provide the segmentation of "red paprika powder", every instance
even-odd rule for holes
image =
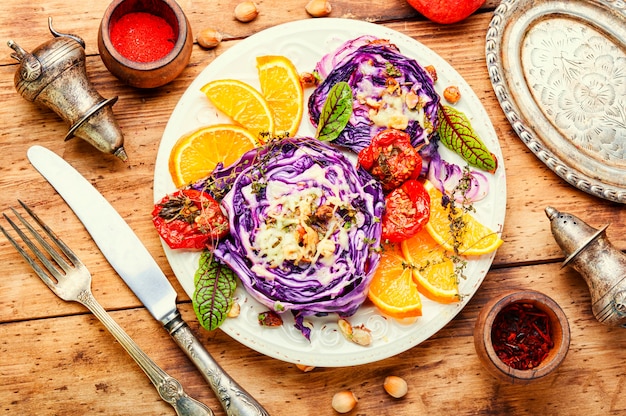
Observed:
[[[525,303],[512,303],[499,312],[493,323],[491,336],[494,349],[499,358],[510,367],[520,370],[528,370],[537,367],[547,356],[550,350],[554,347],[548,314],[533,305]]]
[[[165,56],[173,49],[176,39],[172,26],[165,21],[162,17],[145,12],[132,12],[124,15],[110,26],[110,37],[114,47],[119,53],[128,59],[137,62],[153,62]]]

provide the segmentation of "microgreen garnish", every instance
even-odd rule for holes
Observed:
[[[192,300],[193,307],[197,317],[202,327],[210,331],[218,328],[226,318],[233,302],[233,297],[236,287],[236,278],[234,272],[228,266],[216,259],[211,251],[206,250],[200,255],[199,266],[194,277],[194,285],[195,289]]]
[[[353,94],[350,85],[346,82],[337,82],[331,89],[325,102],[318,122],[318,126],[315,137],[321,141],[331,141],[338,137],[347,124],[352,114],[353,108]]]
[[[385,64],[386,68],[386,72],[388,76],[393,77],[399,77],[402,75],[401,71],[397,68],[390,62],[386,62]]]
[[[439,134],[440,140],[444,145],[458,154],[469,164],[490,173],[496,172],[497,166],[497,160],[495,155],[491,153],[473,129],[469,120],[464,113],[450,106],[439,104],[438,117],[439,125],[437,130]]]

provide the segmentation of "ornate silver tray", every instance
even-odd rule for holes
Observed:
[[[517,0],[503,0],[495,11],[486,36],[486,60],[493,88],[505,114],[518,136],[537,157],[559,176],[572,185],[590,194],[619,203],[626,203],[626,2],[622,0],[545,0],[539,1]]]

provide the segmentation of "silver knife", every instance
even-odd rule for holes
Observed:
[[[188,325],[182,318],[176,306],[176,293],[166,277],[141,241],[126,222],[95,187],[60,156],[41,146],[36,145],[29,148],[27,155],[31,163],[62,197],[81,221],[111,265],[145,306],[156,320],[160,321],[178,345],[194,363],[211,387],[228,416],[269,415],[265,409],[248,393],[224,371],[194,335]]]

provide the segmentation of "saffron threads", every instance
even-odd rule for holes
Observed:
[[[114,47],[119,53],[128,59],[137,62],[152,62],[164,57],[173,49],[176,40],[173,28],[161,17],[145,12],[132,12],[122,16],[120,19],[113,23],[110,29],[110,37]]]
[[[550,350],[554,347],[548,314],[531,304],[521,303],[512,303],[499,312],[494,321],[491,334],[493,347],[500,360],[510,367],[520,370],[527,370],[535,368],[546,358]]]

